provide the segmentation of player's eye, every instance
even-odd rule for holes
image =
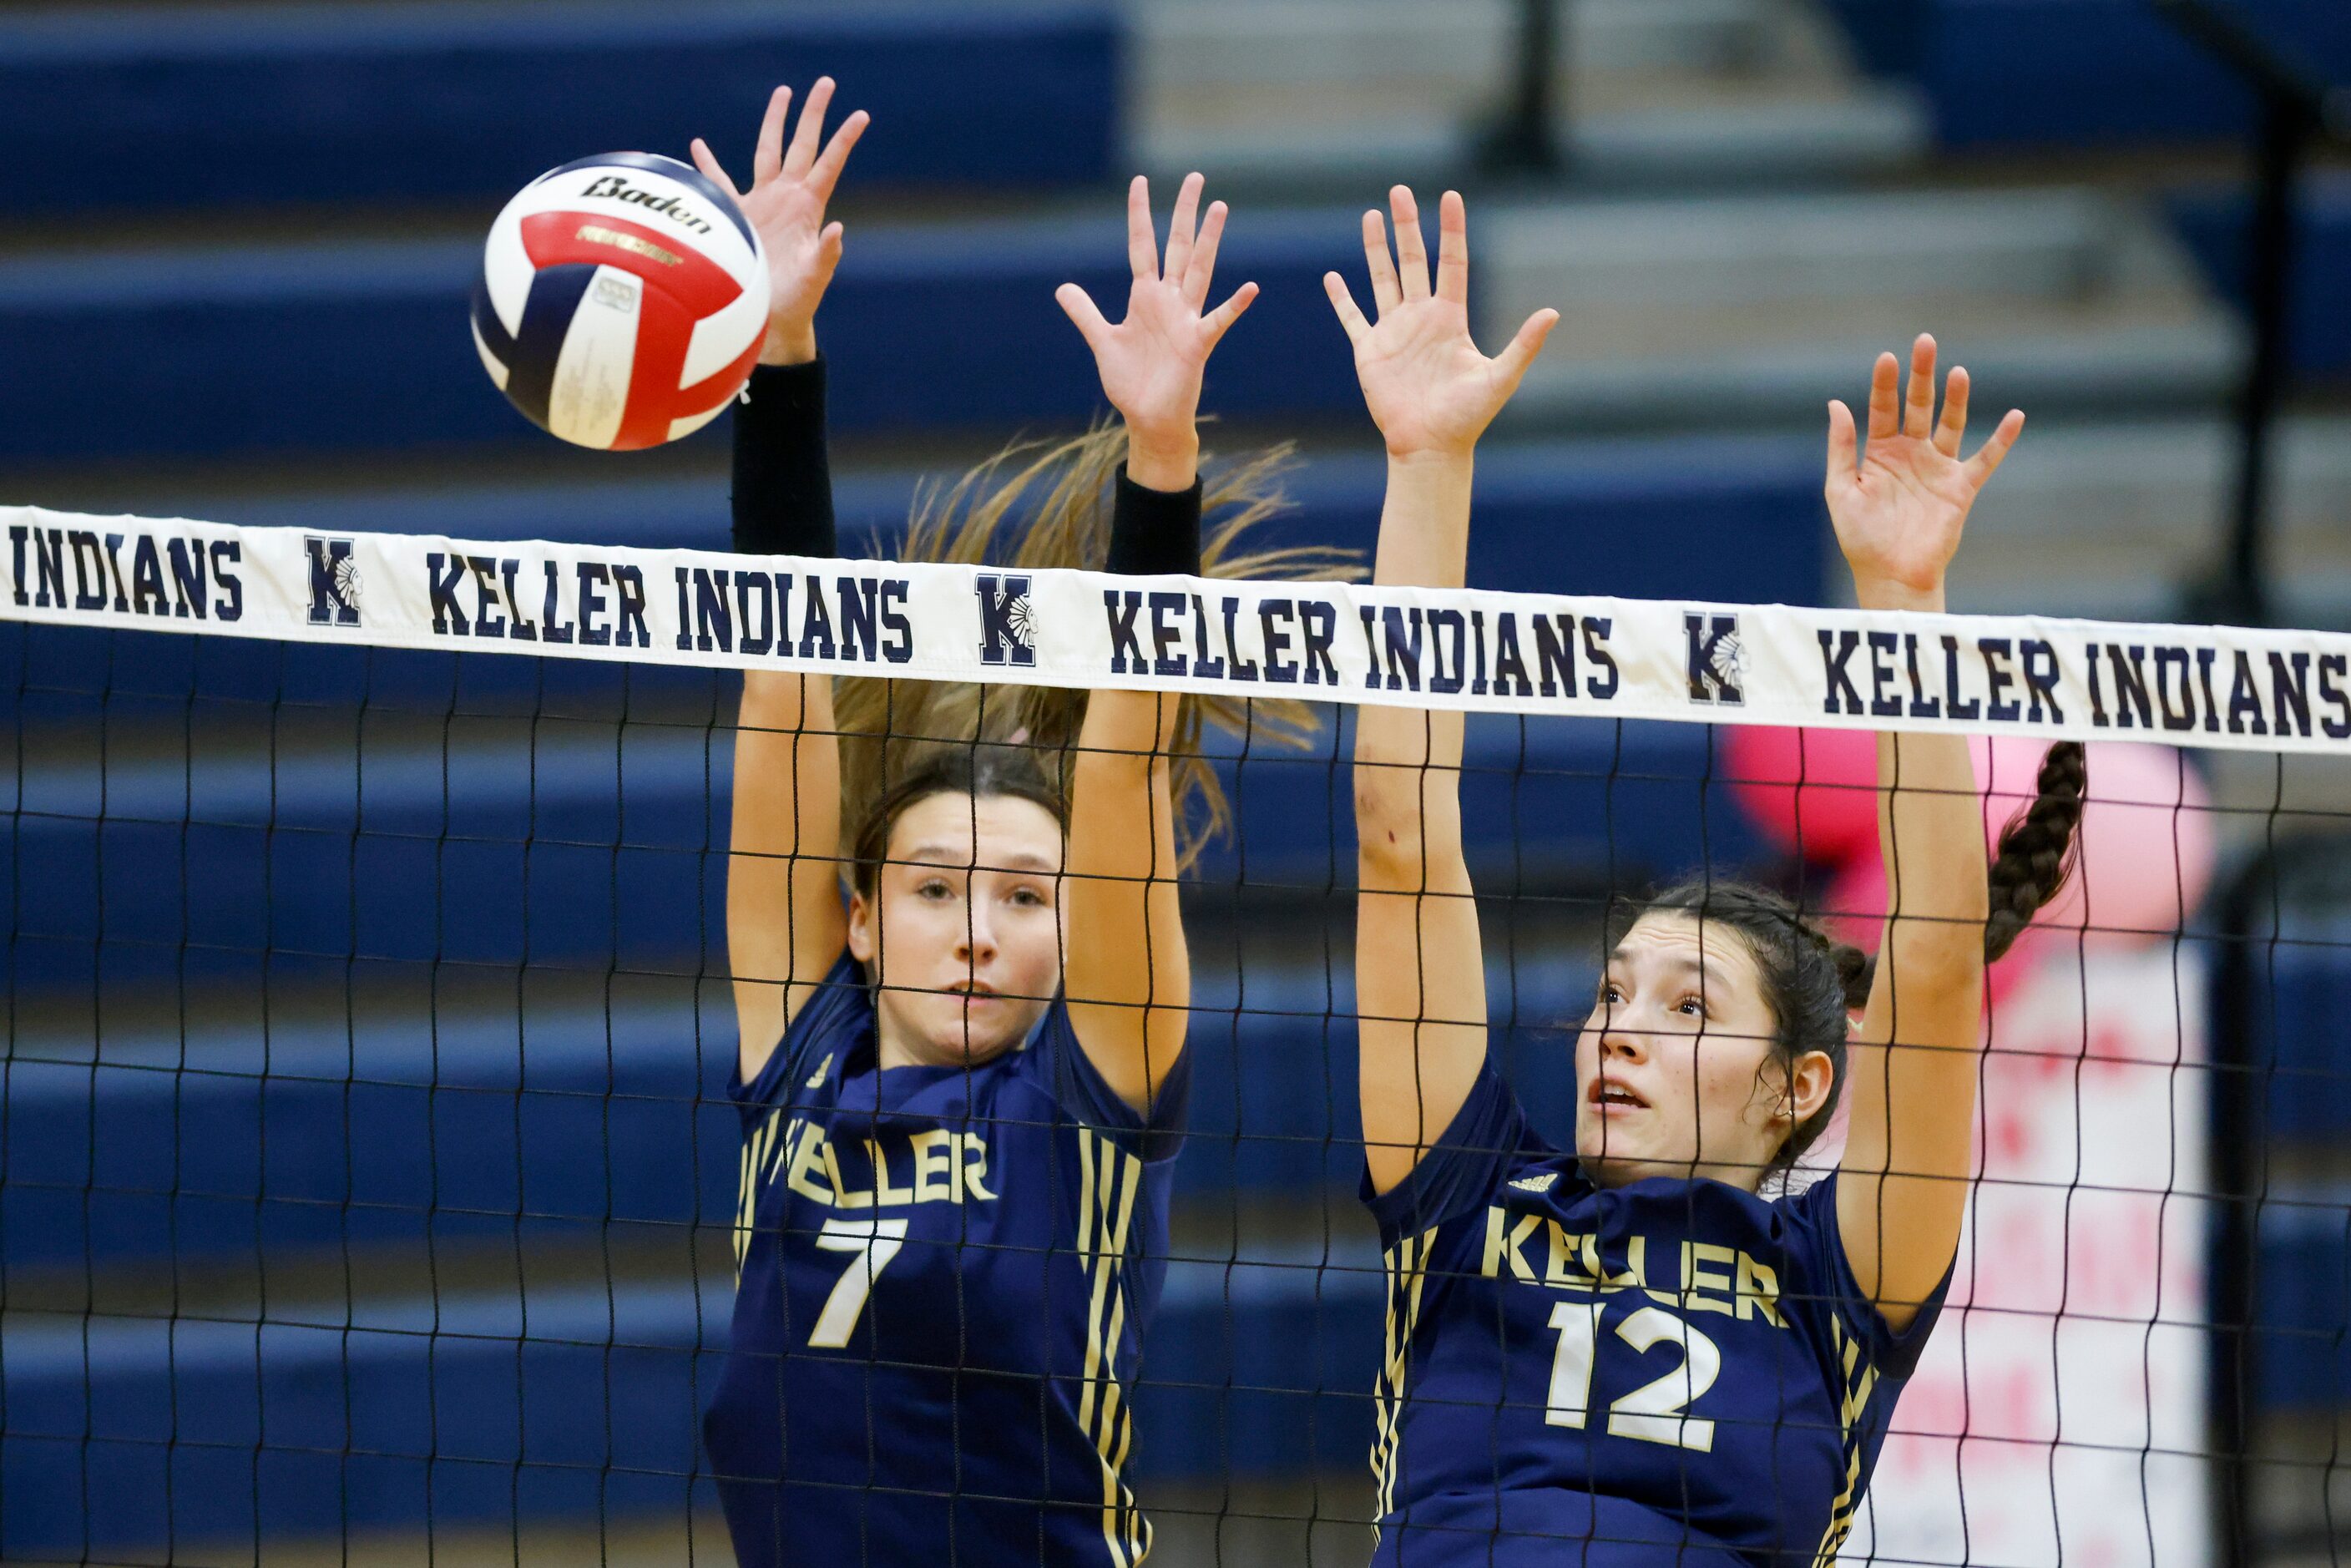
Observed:
[[[1014,889],[1009,896],[1012,903],[1019,906],[1033,908],[1048,906],[1048,901],[1037,887],[1022,885]]]
[[[1705,1016],[1706,1009],[1703,998],[1695,993],[1683,997],[1677,1005],[1677,1009],[1686,1015],[1701,1017]]]
[[[950,898],[954,891],[945,878],[934,877],[926,879],[916,887],[917,896],[929,901],[936,902]]]
[[[1625,999],[1622,988],[1614,982],[1604,982],[1599,991],[1599,1000],[1604,1004],[1619,1004]]]

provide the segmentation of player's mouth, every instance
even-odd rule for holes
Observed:
[[[1587,1101],[1604,1117],[1649,1108],[1647,1101],[1619,1080],[1602,1075],[1594,1078],[1587,1093]]]
[[[968,979],[956,983],[948,988],[949,993],[960,997],[967,1010],[1000,1000],[997,988],[983,980]]]

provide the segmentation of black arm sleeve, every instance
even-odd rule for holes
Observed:
[[[1124,575],[1198,575],[1201,570],[1202,486],[1197,479],[1185,491],[1172,493],[1150,489],[1133,481],[1122,464],[1118,475],[1106,571]]]
[[[826,363],[821,357],[803,365],[756,367],[747,387],[747,400],[735,410],[732,506],[734,547],[737,553],[832,558],[839,554],[826,438]]]

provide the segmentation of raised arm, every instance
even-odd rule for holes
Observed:
[[[1847,1062],[1851,1121],[1837,1197],[1839,1231],[1856,1281],[1895,1329],[1907,1326],[1954,1259],[1967,1198],[1980,1039],[1988,892],[1980,800],[1967,742],[1959,736],[1884,734],[1878,740],[1880,827],[1890,902],[1875,979]],[[1945,608],[1945,576],[1975,498],[2022,431],[2023,415],[2012,411],[1973,459],[1960,460],[1970,384],[1964,369],[1950,371],[1941,420],[1935,420],[1936,343],[1922,335],[1913,348],[1907,398],[1897,405],[1898,361],[1884,354],[1872,377],[1866,458],[1859,456],[1854,416],[1842,402],[1832,403],[1826,493],[1833,521],[1863,609],[1941,612]]]
[[[756,1079],[801,1003],[844,948],[846,925],[840,893],[840,771],[830,677],[750,671],[744,676],[736,741],[727,903],[727,939],[738,1019],[738,1068],[744,1082]],[[757,142],[752,189],[739,192],[701,139],[691,148],[697,166],[732,194],[761,236],[770,269],[771,308],[767,341],[735,424],[734,545],[738,553],[831,557],[838,553],[825,444],[824,372],[815,344],[814,316],[841,255],[842,225],[825,221],[826,204],[868,118],[854,112],[819,151],[833,82],[821,78],[809,96],[789,150],[782,141],[791,89],[779,87],[772,97]]]
[[[1353,782],[1359,847],[1358,930],[1355,966],[1360,1048],[1360,1098],[1367,1164],[1374,1190],[1384,1193],[1405,1179],[1461,1108],[1484,1058],[1487,1015],[1479,925],[1463,851],[1458,791],[1464,727],[1461,714],[1366,706],[1357,711]],[[1434,286],[1411,191],[1393,189],[1395,254],[1380,213],[1364,213],[1364,235],[1377,320],[1366,321],[1337,273],[1326,275],[1325,287],[1351,340],[1367,403],[1387,447],[1388,480],[1377,545],[1375,585],[1460,587],[1464,580],[1475,443],[1517,386],[1559,316],[1538,311],[1495,360],[1479,353],[1468,331],[1467,214],[1459,194],[1447,192],[1440,207],[1440,248]]]
[[[1096,1069],[1123,1099],[1146,1113],[1185,1046],[1190,996],[1188,952],[1180,915],[1169,747],[1180,704],[1173,694],[1100,690],[1089,698],[1073,772],[1065,887],[1069,936],[1064,983],[1073,1030]],[[1065,284],[1056,296],[1093,351],[1105,395],[1126,423],[1129,456],[1119,484],[1108,570],[1144,575],[1200,571],[1197,413],[1207,361],[1217,343],[1256,297],[1257,286],[1247,282],[1217,309],[1204,313],[1226,215],[1221,201],[1198,215],[1202,176],[1186,178],[1175,205],[1163,265],[1143,178],[1133,181],[1127,206],[1132,287],[1125,318],[1113,327],[1077,284]]]

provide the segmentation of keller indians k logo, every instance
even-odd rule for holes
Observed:
[[[981,612],[981,659],[984,664],[1029,667],[1035,665],[1034,633],[1030,601],[1031,579],[1025,574],[977,573],[975,587]]]
[[[362,585],[354,559],[354,539],[348,538],[305,536],[305,545],[309,566],[310,600],[307,620],[313,625],[360,626],[361,620],[359,605]]]
[[[1735,613],[1704,613],[1686,611],[1684,617],[1687,648],[1687,674],[1688,699],[1694,703],[1725,706],[1743,706],[1743,667],[1740,617]]]

